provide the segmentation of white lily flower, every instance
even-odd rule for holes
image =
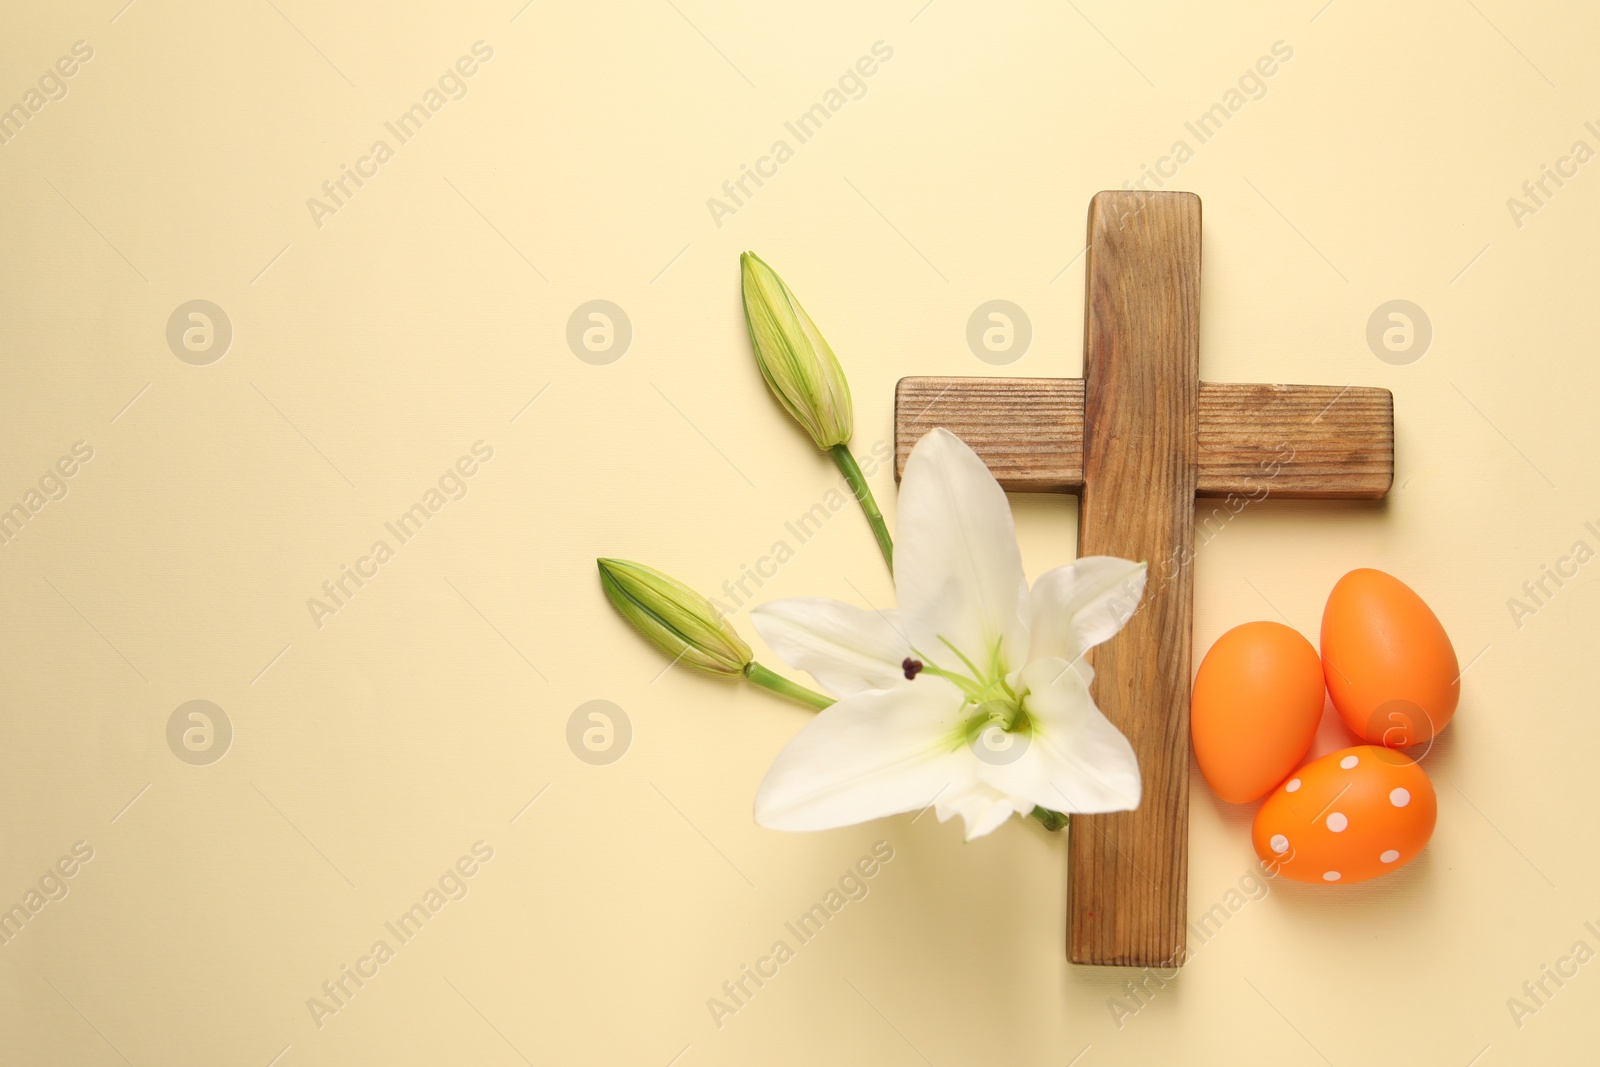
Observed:
[[[1089,693],[1092,671],[1082,659],[1086,650],[1111,638],[1131,616],[1145,588],[1146,565],[1109,557],[1086,557],[1046,573],[1029,590],[1005,493],[976,454],[954,434],[937,428],[918,441],[906,464],[900,492],[894,575],[899,611],[876,612],[825,599],[799,598],[764,604],[751,613],[756,628],[776,653],[840,699],[819,714],[780,752],[758,790],[754,816],[763,827],[796,831],[829,829],[934,806],[941,822],[960,814],[968,840],[990,833],[1013,813],[1027,815],[1037,806],[1064,813],[1097,813],[1136,809],[1142,791],[1137,759],[1127,739],[1100,713]]]

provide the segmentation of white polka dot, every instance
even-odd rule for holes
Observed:
[[[1334,812],[1327,816],[1326,822],[1329,829],[1336,833],[1344,831],[1348,825],[1348,820],[1346,816],[1339,812]]]
[[[1404,788],[1395,788],[1389,795],[1390,803],[1396,807],[1403,807],[1407,806],[1411,798],[1408,790]]]
[[[1355,767],[1359,761],[1358,757],[1354,755],[1350,755],[1341,759],[1340,764],[1341,768],[1348,769]]]
[[[1384,863],[1393,863],[1398,859],[1400,854],[1397,850],[1390,849],[1383,852],[1380,856],[1380,860]]]
[[[1289,847],[1288,839],[1283,834],[1277,834],[1272,837],[1269,843],[1272,850],[1276,853],[1281,854],[1287,851]]]
[[[1323,874],[1324,881],[1333,882],[1340,880],[1341,876],[1340,872],[1336,871],[1328,871]]]
[[[1292,778],[1285,786],[1285,791],[1291,793],[1297,791],[1301,786],[1301,780],[1298,778]]]

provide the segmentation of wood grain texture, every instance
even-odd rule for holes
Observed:
[[[1083,379],[908,377],[897,382],[895,407],[896,479],[901,477],[911,449],[920,437],[935,427],[946,427],[973,448],[1006,490],[1016,492],[1077,492],[1083,483]]]
[[[1388,390],[1359,387],[1201,383],[1197,379],[1201,209],[1193,193],[1115,191],[1098,194],[1090,207],[1083,379],[921,377],[901,379],[896,390],[896,477],[916,440],[937,425],[953,430],[978,452],[1007,491],[1081,493],[1079,555],[1107,554],[1152,562],[1145,600],[1120,634],[1093,652],[1097,704],[1128,738],[1139,758],[1144,793],[1137,811],[1074,818],[1070,842],[1068,954],[1075,963],[1169,967],[1183,963],[1186,947],[1189,749],[1188,712],[1192,649],[1192,567],[1174,562],[1192,560],[1196,496],[1380,498],[1393,480],[1394,406]]]
[[[1198,428],[1198,493],[1202,496],[1223,496],[1234,493],[1292,498],[1378,499],[1387,494],[1394,477],[1394,422],[1392,393],[1377,387],[1200,383]]]
[[[1233,493],[1291,498],[1328,497],[1379,499],[1391,488],[1394,464],[1393,398],[1384,388],[1201,382],[1199,391],[1198,440],[1198,495],[1219,497]],[[977,378],[928,376],[901,378],[896,391],[896,477],[901,474],[914,441],[936,425],[950,429],[975,449],[1009,492],[1077,492],[1083,485],[1083,379]]]
[[[1163,568],[1157,562],[1185,557],[1192,549],[1198,476],[1197,431],[1201,207],[1195,194],[1102,192],[1091,202],[1086,283],[1083,466],[1078,549],[1080,555],[1110,555],[1153,563],[1144,598],[1118,636],[1089,654],[1096,673],[1092,691],[1103,714],[1126,735],[1139,759],[1143,795],[1136,811],[1074,817],[1070,830],[1068,956],[1075,963],[1136,966],[1175,966],[1184,960],[1186,941],[1189,745],[1188,716],[1193,592],[1191,567]]]

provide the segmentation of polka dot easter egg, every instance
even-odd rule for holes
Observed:
[[[1258,812],[1252,830],[1253,846],[1269,871],[1299,882],[1345,884],[1373,879],[1404,866],[1422,851],[1431,837],[1436,822],[1437,800],[1431,781],[1419,765],[1401,753],[1379,746],[1359,746],[1331,753],[1304,766],[1270,794]]]

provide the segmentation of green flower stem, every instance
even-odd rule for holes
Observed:
[[[868,484],[847,444],[842,443],[833,446],[829,452],[850,486],[872,528],[883,556],[892,574],[893,570],[893,549],[892,540],[880,510]]]
[[[1070,816],[1037,805],[1030,814],[1036,819],[1048,830],[1052,832],[1058,832],[1067,826],[1070,820]]]
[[[750,682],[820,711],[836,702],[830,697],[785,679],[756,662],[752,661],[743,668],[744,675]]]

